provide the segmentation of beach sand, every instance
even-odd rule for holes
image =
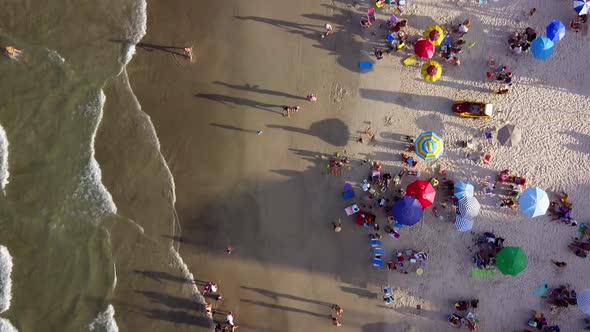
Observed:
[[[397,54],[376,62],[373,72],[359,73],[356,68],[358,60],[368,60],[373,43],[382,41],[376,25],[377,37],[357,24],[369,5],[361,1],[358,10],[347,1],[266,1],[198,3],[177,0],[150,4],[146,42],[195,46],[194,64],[164,53],[138,51],[129,69],[130,82],[143,108],[154,124],[162,152],[174,179],[179,229],[165,232],[159,226],[150,231],[153,241],[176,240],[180,254],[198,282],[212,280],[219,283],[223,299],[214,306],[223,311],[232,310],[241,331],[317,331],[331,328],[331,305],[336,303],[344,308],[342,331],[414,331],[451,330],[446,319],[456,299],[479,298],[480,331],[523,329],[533,309],[543,309],[548,316],[548,307],[532,294],[541,282],[569,283],[578,291],[588,286],[589,266],[566,250],[575,228],[549,222],[548,216],[531,220],[520,213],[497,208],[498,197],[480,197],[482,212],[473,231],[493,231],[506,239],[506,244],[522,247],[529,260],[527,269],[516,277],[499,276],[486,280],[471,280],[471,234],[455,232],[454,226],[436,219],[428,209],[421,224],[404,230],[400,239],[384,238],[385,250],[412,248],[429,252],[429,263],[423,276],[398,274],[371,267],[368,233],[343,213],[348,203],[339,198],[345,180],[358,184],[370,171],[362,160],[382,161],[385,170],[395,174],[403,168],[399,155],[404,146],[399,137],[433,129],[447,142],[444,156],[438,161],[418,164],[425,179],[444,167],[452,180],[464,179],[477,183],[507,167],[553,195],[563,190],[569,193],[579,221],[590,212],[581,202],[588,195],[589,73],[576,69],[577,56],[588,53],[587,35],[570,33],[556,47],[556,54],[546,62],[535,61],[529,54],[516,59],[506,55],[508,33],[530,25],[541,31],[554,16],[568,22],[572,12],[569,4],[539,4],[532,1],[492,2],[483,7],[467,1],[411,1],[407,17],[415,35],[432,23],[448,24],[470,18],[473,25],[466,39],[478,42],[474,48],[463,50],[461,67],[444,64],[443,78],[434,84],[421,80],[419,66],[404,67],[400,61],[410,53]],[[113,193],[117,178],[140,171],[143,180],[168,178],[161,165],[138,165],[122,172],[118,164],[109,165],[105,154],[100,162],[105,174],[105,181],[120,209],[137,218],[168,219],[173,212],[158,184],[141,190],[148,198],[125,197],[124,187]],[[190,312],[180,304],[130,296],[121,320],[147,328],[142,316],[134,314],[134,307],[146,304],[162,315],[152,315],[149,324],[174,324],[178,328],[204,326],[199,322],[175,319],[174,311]],[[492,84],[484,81],[488,55],[509,66],[516,77],[512,93],[503,96],[491,95]],[[449,105],[458,98],[494,102],[498,111],[492,120],[463,119],[452,116]],[[509,122],[525,130],[521,145],[509,149],[481,138],[484,127],[498,128]],[[490,151],[493,162],[487,167],[469,160],[455,142],[474,137],[477,152]],[[559,323],[563,330],[581,330],[581,313],[574,307],[548,317],[550,323]],[[351,169],[338,178],[326,174],[326,163],[335,152],[345,153],[352,158]],[[102,136],[117,135],[122,140],[133,139],[136,123],[129,119],[131,128],[121,123]],[[383,306],[379,287],[389,284],[395,289],[393,307]],[[356,143],[356,139],[368,126],[376,135],[376,143]],[[280,114],[284,105],[302,105],[302,110],[288,119]],[[549,259],[568,261],[568,269],[558,273]],[[336,235],[330,223],[341,218],[345,228]],[[335,34],[321,38],[326,21],[334,26]],[[319,94],[316,104],[303,99],[310,91]],[[537,15],[527,21],[523,14],[537,5]],[[135,288],[140,277],[130,277],[129,288]],[[118,153],[142,153],[139,147]],[[146,289],[156,289],[163,283],[152,282]],[[171,288],[178,286],[168,279],[163,284]],[[230,256],[225,252],[228,244],[234,249]],[[137,258],[137,266],[150,265]],[[188,289],[183,299],[192,299]],[[403,186],[414,179],[406,176]]]

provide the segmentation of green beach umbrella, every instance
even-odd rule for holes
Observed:
[[[523,251],[518,247],[506,247],[497,254],[496,259],[496,266],[503,274],[516,276],[525,269],[527,264],[527,258]]]

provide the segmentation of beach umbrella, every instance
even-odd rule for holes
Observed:
[[[516,276],[525,269],[527,264],[527,257],[522,250],[518,247],[504,247],[496,256],[496,266],[503,274]]]
[[[421,180],[417,180],[412,183],[406,188],[406,195],[414,197],[419,201],[424,209],[428,207],[433,204],[436,195],[436,191],[429,181]]]
[[[574,0],[573,3],[574,9],[578,15],[586,15],[590,14],[590,0]]]
[[[412,196],[404,196],[395,203],[393,207],[393,216],[395,221],[403,225],[411,226],[416,224],[422,219],[423,213],[423,209],[422,205],[419,200]]]
[[[520,141],[522,137],[520,129],[519,129],[513,125],[508,124],[501,128],[498,132],[497,138],[501,145],[511,147],[517,145]]]
[[[434,61],[427,61],[422,67],[421,73],[425,80],[433,82],[437,81],[442,75],[442,68],[438,62]]]
[[[431,160],[435,160],[439,158],[442,154],[444,150],[444,144],[442,138],[437,134],[433,132],[424,132],[419,135],[415,141],[414,146],[415,151],[418,156],[427,161]]]
[[[557,41],[562,40],[565,35],[565,29],[566,31],[564,24],[560,21],[556,19],[551,22],[546,28],[546,32],[547,38],[548,38],[552,41]]]
[[[432,25],[426,29],[423,35],[432,42],[434,46],[439,46],[442,42],[445,36],[443,29],[440,26],[436,25]]]
[[[577,294],[577,305],[580,310],[584,313],[590,315],[590,289],[584,289]]]
[[[530,217],[535,217],[545,215],[550,203],[547,193],[543,189],[536,187],[532,187],[523,191],[518,201],[520,210],[525,214]]]
[[[460,215],[465,218],[472,219],[478,216],[480,211],[480,204],[475,197],[464,196],[463,198],[459,199],[458,204],[458,210]]]
[[[428,39],[420,38],[414,45],[414,50],[416,55],[422,58],[426,58],[427,59],[431,58],[434,54],[434,47],[433,43],[429,40]]]
[[[473,197],[474,195],[474,187],[471,183],[463,181],[459,181],[454,184],[454,196],[458,199],[460,199],[464,197]]]
[[[540,36],[533,40],[530,48],[534,58],[541,60],[545,60],[549,58],[553,54],[554,48],[554,42],[544,36]]]
[[[474,221],[471,219],[466,218],[461,216],[462,215],[458,215],[456,216],[455,225],[457,231],[462,232],[470,231],[473,227]]]

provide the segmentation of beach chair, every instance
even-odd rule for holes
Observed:
[[[371,239],[371,247],[381,247],[382,245],[382,241],[375,239]]]
[[[373,64],[371,62],[365,61],[360,61],[358,65],[359,70],[371,70],[373,68]]]
[[[377,258],[373,258],[372,263],[373,266],[376,267],[384,267],[384,263],[381,259]]]
[[[373,252],[375,257],[378,258],[385,255],[385,251],[382,248],[376,247],[374,249],[373,247]]]
[[[409,65],[415,64],[413,63],[417,60],[416,59],[415,55],[411,55],[413,56],[410,56],[403,60],[403,64],[406,66],[411,66]]]
[[[392,288],[389,286],[384,286],[382,290],[383,290],[384,296],[392,296],[393,294]]]

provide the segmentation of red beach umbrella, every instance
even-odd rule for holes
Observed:
[[[417,180],[406,187],[406,195],[416,197],[421,204],[424,209],[428,207],[433,204],[436,195],[436,191],[429,181],[421,180]]]
[[[434,54],[435,48],[433,44],[430,40],[422,38],[415,43],[414,48],[415,54],[422,58],[426,58],[427,59],[431,58]]]

